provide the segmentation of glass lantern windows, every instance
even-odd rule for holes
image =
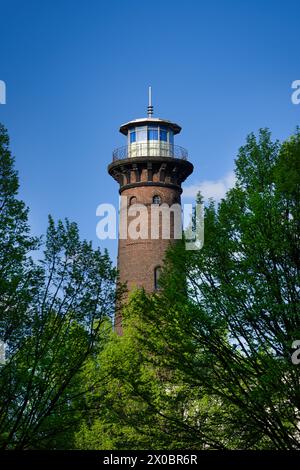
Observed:
[[[136,142],[136,134],[135,130],[131,130],[130,133],[130,143],[132,143]]]
[[[174,143],[174,134],[172,130],[167,127],[163,126],[155,125],[150,125],[148,126],[137,126],[129,130],[128,138],[129,144],[139,143],[143,142],[144,143],[148,141],[154,141],[163,143],[167,143],[173,145]]]
[[[166,128],[162,127],[160,127],[160,141],[162,141],[167,142],[168,140],[168,132]]]
[[[158,140],[158,127],[150,126],[148,128],[148,140]]]
[[[136,127],[136,141],[139,142],[146,142],[147,140],[147,127]]]

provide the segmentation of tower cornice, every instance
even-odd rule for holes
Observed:
[[[120,193],[126,189],[135,187],[148,186],[162,186],[179,189],[182,193],[181,185],[185,180],[193,171],[193,164],[187,160],[169,157],[146,156],[148,157],[141,157],[129,158],[115,161],[108,165],[108,172],[120,185],[119,191]]]

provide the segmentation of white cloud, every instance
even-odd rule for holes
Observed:
[[[234,186],[235,182],[235,175],[233,171],[231,171],[222,178],[218,180],[212,181],[208,180],[191,185],[183,188],[183,197],[188,198],[195,198],[198,192],[200,191],[205,200],[212,198],[217,201],[218,201],[225,197],[227,191]]]

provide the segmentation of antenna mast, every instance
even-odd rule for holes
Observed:
[[[151,86],[149,86],[148,91],[148,109],[147,107],[148,118],[151,118],[153,114],[152,97],[152,90]]]

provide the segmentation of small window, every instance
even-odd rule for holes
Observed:
[[[132,205],[137,203],[137,198],[134,196],[132,196],[129,201],[129,205]]]
[[[157,290],[159,289],[159,280],[161,272],[161,268],[160,266],[156,266],[154,270],[154,289]]]
[[[169,142],[172,146],[174,143],[174,135],[172,131],[169,131]]]
[[[130,131],[130,143],[136,142],[136,132],[134,131]]]
[[[168,138],[168,133],[166,128],[162,127],[160,129],[160,140],[163,141],[167,142]]]
[[[157,204],[157,205],[161,204],[161,200],[160,196],[156,195],[154,195],[153,198],[153,204]]]
[[[148,129],[148,140],[158,140],[158,129],[157,127],[153,127],[149,126]]]

